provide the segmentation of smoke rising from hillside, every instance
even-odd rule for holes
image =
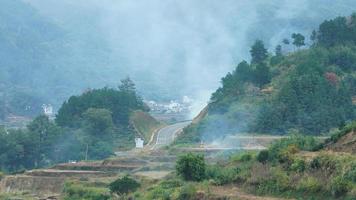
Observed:
[[[206,93],[210,93],[218,88],[220,78],[230,71],[243,59],[249,59],[249,47],[255,39],[263,39],[271,50],[292,32],[299,32],[308,35],[322,20],[340,15],[349,15],[356,6],[355,0],[303,0],[299,1],[281,0],[266,1],[262,0],[227,0],[223,1],[211,0],[171,0],[167,1],[157,0],[144,1],[140,0],[48,0],[25,0],[40,11],[44,16],[48,16],[67,31],[70,36],[86,43],[92,43],[94,55],[96,50],[104,51],[107,62],[100,66],[93,72],[94,76],[106,70],[107,74],[105,79],[96,85],[115,85],[119,79],[128,75],[132,77],[146,98],[172,98],[187,95],[202,102],[208,102]],[[196,107],[202,108],[201,104]]]

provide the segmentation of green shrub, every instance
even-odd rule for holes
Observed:
[[[192,184],[186,184],[186,185],[182,187],[179,193],[178,200],[195,200],[197,190],[196,189],[194,185]]]
[[[170,191],[168,190],[163,189],[165,188],[159,187],[155,187],[152,191],[151,190],[147,196],[147,199],[151,199],[164,200],[170,200],[171,198]]]
[[[270,160],[274,160],[276,159],[285,163],[286,159],[289,161],[289,155],[294,154],[300,150],[310,151],[315,149],[318,145],[318,143],[315,139],[315,138],[309,136],[297,135],[298,134],[290,136],[289,138],[284,138],[273,143],[269,150],[270,156],[269,154]]]
[[[277,158],[280,163],[286,163],[291,166],[294,161],[294,153],[295,155],[298,151],[299,153],[299,148],[294,144],[290,144],[285,148],[280,150],[279,154],[278,152],[276,159]]]
[[[284,171],[280,168],[270,168],[268,169],[268,173],[265,173],[265,176],[260,176],[258,182],[254,183],[255,184],[257,193],[264,194],[279,194],[286,191],[290,189],[290,179],[286,172]]]
[[[353,163],[351,166],[350,170],[348,170],[345,174],[345,178],[350,181],[354,183],[356,183],[356,163]]]
[[[313,158],[309,165],[310,169],[312,169],[316,170],[320,168],[321,168],[321,163],[319,157],[314,157],[316,158]]]
[[[165,189],[168,189],[175,188],[179,187],[183,185],[182,181],[178,179],[167,179],[169,180],[165,180],[160,183],[160,186]]]
[[[319,160],[314,162],[317,162],[313,164],[316,164],[318,162],[320,165],[320,169],[321,169],[325,172],[330,173],[328,174],[334,173],[337,169],[338,163],[337,158],[331,155],[326,154],[322,154],[313,159],[317,160]]]
[[[242,155],[241,154],[240,161],[245,162],[250,161],[252,159],[252,155],[248,153],[246,153]]]
[[[333,196],[336,197],[344,196],[351,188],[350,184],[349,183],[344,177],[338,176],[334,178],[333,178],[330,184],[330,190]]]
[[[256,160],[262,163],[266,163],[268,161],[269,157],[269,151],[267,150],[263,150],[259,152],[256,159],[258,159]]]
[[[0,181],[1,181],[3,177],[4,179],[4,175],[1,171],[0,174]]]
[[[291,170],[298,172],[303,172],[305,170],[306,166],[306,165],[305,161],[299,158],[297,158],[297,160],[296,158],[291,166]]]
[[[120,195],[123,194],[127,194],[127,193],[136,191],[140,186],[140,183],[139,183],[135,180],[127,176],[124,176],[124,177],[120,179],[120,178],[109,184],[109,188],[112,193],[115,193]]]
[[[213,179],[215,184],[220,185],[222,185],[235,182],[238,178],[238,175],[240,171],[240,169],[236,167],[234,168],[224,168],[220,166],[215,165],[213,166],[208,166],[206,172],[206,178]]]
[[[65,184],[64,191],[64,200],[108,200],[110,197],[110,193],[109,195],[107,189],[103,188],[94,187],[90,187],[77,183],[72,182],[68,182]]]
[[[191,181],[200,181],[204,179],[205,177],[206,164],[205,163],[204,156],[200,155],[195,155],[191,153],[187,154],[179,157],[176,163],[176,170],[177,174],[181,176],[184,180]]]
[[[306,177],[299,182],[297,186],[297,190],[301,192],[313,193],[317,193],[318,192],[322,189],[322,185],[321,184],[316,178],[312,177]]]

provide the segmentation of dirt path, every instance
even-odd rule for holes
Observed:
[[[248,194],[243,191],[239,188],[235,186],[214,186],[209,189],[211,189],[211,193],[217,196],[218,197],[226,197],[232,200],[286,200],[282,198],[269,197],[265,196],[256,196],[252,194]]]

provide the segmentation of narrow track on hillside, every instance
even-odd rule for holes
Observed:
[[[174,142],[174,140],[181,131],[190,124],[191,124],[191,121],[184,121],[186,122],[181,122],[164,127],[157,131],[157,135],[155,143],[152,145],[151,149],[157,149],[170,144]]]

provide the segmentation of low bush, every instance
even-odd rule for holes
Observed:
[[[345,174],[345,178],[349,181],[352,181],[350,182],[356,183],[356,163],[353,163],[350,168]]]
[[[176,170],[177,174],[187,181],[200,181],[204,179],[205,177],[206,167],[205,160],[203,155],[197,155],[190,153],[187,154],[179,157],[176,163]]]
[[[169,190],[165,190],[164,188],[160,187],[156,187],[151,191],[150,191],[146,197],[148,199],[154,199],[165,200],[169,200],[171,199],[171,195]]]
[[[196,195],[197,191],[194,185],[192,184],[187,184],[181,188],[177,200],[194,200],[196,199]]]
[[[235,168],[229,167],[224,168],[216,165],[212,166],[208,166],[206,172],[206,178],[210,179],[214,179],[213,180],[216,185],[222,185],[235,182],[237,181],[239,172],[240,172],[240,169],[236,167]]]
[[[300,150],[306,151],[310,151],[315,149],[318,145],[318,143],[314,138],[310,136],[297,135],[293,135],[287,138],[284,138],[273,143],[269,150],[270,156],[269,154],[270,160],[276,160],[276,159],[280,161],[285,162],[285,158],[289,160],[288,156],[291,154],[294,154]]]
[[[290,189],[290,179],[287,173],[280,168],[271,168],[269,173],[265,174],[268,176],[264,177],[260,177],[256,189],[257,193],[264,194],[279,194],[284,192]]]
[[[169,180],[165,180],[160,183],[160,187],[165,188],[163,189],[168,189],[180,187],[184,184],[183,183],[181,180],[177,179],[167,179]]]
[[[339,176],[338,176],[334,178],[333,178],[330,184],[330,190],[333,196],[336,197],[340,197],[345,195],[351,188],[351,186],[349,182],[343,177]]]
[[[68,181],[65,185],[64,190],[64,200],[108,200],[110,197],[110,193],[109,195],[107,188],[89,187],[79,183],[69,182]]]
[[[0,182],[4,177],[4,175],[1,171],[0,174]]]
[[[268,161],[269,157],[269,151],[267,150],[263,150],[259,152],[256,158],[258,162],[259,161],[261,163],[266,163]]]
[[[309,165],[309,168],[313,170],[317,170],[317,169],[321,168],[321,163],[319,157],[314,157],[316,158],[313,158]]]
[[[252,160],[252,155],[249,153],[245,153],[243,154],[242,154],[239,160],[243,162],[247,162],[251,160]]]
[[[302,172],[306,169],[306,165],[305,161],[299,158],[295,159],[290,168],[292,170],[298,172]]]
[[[321,184],[316,178],[312,177],[308,177],[301,179],[299,183],[297,185],[297,190],[301,192],[313,193],[317,193],[318,192],[322,189],[322,185]]]
[[[338,170],[337,169],[338,163],[337,158],[331,155],[326,154],[322,154],[313,159],[317,160],[319,161],[313,161],[316,162],[315,164],[318,162],[320,165],[320,169],[326,173],[331,174]]]
[[[130,192],[134,192],[135,191],[140,187],[140,183],[139,183],[135,180],[127,176],[122,177],[124,178],[120,178],[109,184],[109,188],[112,193],[115,193],[119,195],[126,194]]]

